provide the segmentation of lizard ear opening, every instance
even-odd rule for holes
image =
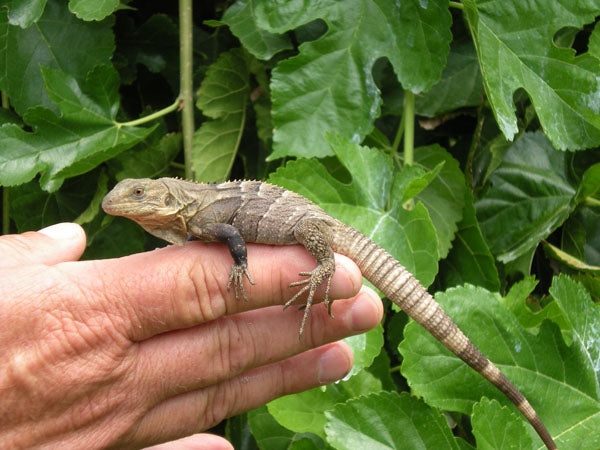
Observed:
[[[170,206],[174,199],[174,197],[169,193],[167,193],[164,198],[164,205],[166,206]]]

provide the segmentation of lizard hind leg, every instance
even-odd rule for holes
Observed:
[[[309,219],[298,223],[294,231],[297,241],[304,246],[309,253],[316,259],[318,264],[316,268],[309,272],[301,272],[300,276],[307,276],[310,278],[291,283],[289,287],[303,286],[292,298],[285,303],[284,309],[293,304],[303,293],[308,292],[307,298],[305,304],[305,309],[299,332],[299,338],[301,338],[306,323],[310,313],[310,308],[312,304],[316,290],[323,282],[326,282],[324,302],[328,309],[329,314],[332,315],[331,310],[333,301],[329,301],[329,294],[331,282],[331,278],[335,270],[335,265],[333,253],[326,234],[323,230],[327,230],[326,225],[315,219]]]

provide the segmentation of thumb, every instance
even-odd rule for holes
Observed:
[[[24,264],[41,264],[52,265],[60,262],[78,260],[85,248],[86,238],[85,233],[79,225],[72,223],[60,223],[42,229],[37,232],[28,232],[19,234],[0,236],[0,255],[4,255],[0,259],[0,267],[9,267]]]

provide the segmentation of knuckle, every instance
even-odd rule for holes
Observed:
[[[189,316],[193,323],[200,323],[214,320],[226,313],[226,307],[222,290],[223,288],[222,283],[214,278],[214,271],[207,270],[199,264],[192,264],[177,284],[177,291],[187,293],[184,298],[192,300],[182,305],[185,309],[183,317]]]

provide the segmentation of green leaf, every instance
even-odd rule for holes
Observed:
[[[584,249],[585,262],[591,264],[598,266],[600,265],[600,228],[598,225],[600,222],[600,211],[596,208],[584,208],[577,212],[577,217],[581,222],[585,230],[586,237]]]
[[[11,25],[19,26],[24,29],[27,28],[38,20],[41,16],[46,5],[46,0],[6,0],[5,6],[8,8],[8,20]]]
[[[517,319],[522,327],[535,334],[537,333],[542,322],[547,319],[552,321],[560,327],[565,342],[570,345],[572,341],[572,334],[566,318],[556,302],[551,302],[541,310],[535,312],[527,305],[531,303],[529,298],[538,282],[532,275],[514,284],[510,289],[506,296],[500,299],[501,303],[507,307]]]
[[[465,206],[462,219],[458,224],[458,228],[450,251],[446,259],[442,261],[440,271],[446,287],[451,287],[466,283],[477,285],[496,292],[500,290],[500,279],[493,257],[482,234],[476,218],[475,209],[473,205],[473,196],[469,190],[465,188]]]
[[[591,297],[582,285],[562,274],[554,278],[549,291],[552,296],[568,321],[573,337],[574,348],[583,356],[583,364],[582,377],[592,376],[596,391],[596,398],[600,397],[600,327],[600,308],[592,302]],[[597,437],[600,439],[600,432]]]
[[[590,272],[599,275],[600,273],[600,266],[595,266],[587,264],[583,261],[573,256],[553,245],[547,242],[543,242],[544,249],[547,255],[552,258],[573,269],[586,272]]]
[[[66,3],[60,0],[48,0],[43,15],[34,26],[24,29],[10,25],[7,19],[7,8],[0,8],[0,33],[6,45],[0,46],[0,90],[4,91],[11,99],[11,105],[20,115],[24,114],[27,108],[39,105],[54,108],[45,91],[40,67],[48,67],[62,70],[80,83],[84,80],[88,72],[96,65],[109,63],[114,47],[114,39],[111,29],[112,24],[109,20],[101,22],[86,23],[79,20],[68,11]]]
[[[345,377],[351,377],[361,371],[362,369],[370,366],[381,350],[383,346],[383,327],[380,325],[375,328],[365,333],[349,337],[343,340],[351,347],[354,357],[354,363],[352,369]]]
[[[420,166],[416,165],[406,165],[403,167],[399,177],[399,181],[396,186],[399,191],[402,192],[401,204],[405,203],[417,195],[424,189],[437,177],[445,162],[443,160],[430,171],[427,171]]]
[[[446,257],[451,247],[451,243],[457,230],[457,225],[462,217],[464,205],[464,197],[466,188],[463,174],[460,169],[457,161],[444,149],[438,145],[415,148],[415,161],[431,171],[441,163],[444,163],[439,174],[422,192],[417,195],[416,199],[422,201],[426,207],[437,232],[439,246],[438,250],[440,259]]]
[[[447,64],[442,73],[440,82],[424,93],[416,96],[415,101],[415,112],[419,115],[434,117],[461,108],[478,105],[482,102],[483,94],[483,85],[476,52],[471,39],[453,40],[447,60]]]
[[[225,436],[224,436],[235,449],[244,450],[256,450],[259,448],[249,426],[249,413],[243,413],[229,418],[226,421],[225,432]]]
[[[106,174],[105,170],[101,170],[99,176],[97,183],[97,187],[93,197],[87,207],[74,221],[76,223],[82,225],[90,222],[97,216],[100,211],[101,204],[104,197],[108,191],[108,177]]]
[[[137,145],[113,158],[108,162],[110,167],[115,171],[115,178],[119,181],[126,178],[155,178],[166,175],[168,171],[170,162],[174,159],[181,149],[182,138],[181,133],[171,133],[164,136],[164,127],[159,127]]]
[[[37,230],[56,223],[73,221],[85,211],[93,200],[99,182],[100,172],[94,171],[84,176],[73,178],[67,181],[59,192],[49,193],[42,190],[36,180],[16,187],[8,188],[9,195],[10,215],[16,226],[19,233]]]
[[[43,68],[42,72],[49,96],[62,111],[61,117],[44,107],[30,108],[24,118],[25,123],[32,127],[33,132],[27,132],[11,123],[0,127],[0,183],[4,185],[15,185],[29,181],[38,173],[42,174],[40,182],[43,189],[53,191],[59,188],[64,179],[90,171],[99,164],[137,143],[151,132],[152,128],[144,128],[123,126],[115,121],[119,105],[118,89],[119,81],[115,70],[109,66],[99,66],[91,71],[84,87],[69,75],[57,70]]]
[[[373,375],[366,371],[361,372],[347,380],[276,399],[267,404],[269,412],[280,424],[289,429],[299,433],[310,432],[325,439],[324,428],[327,422],[325,412],[331,409],[338,403],[344,402],[349,399],[382,390],[381,383]]]
[[[359,143],[370,131],[374,120],[379,114],[381,98],[371,72],[377,58],[388,57],[403,87],[417,93],[425,91],[439,80],[448,53],[451,36],[449,29],[451,20],[447,1],[425,2],[410,0],[395,3],[391,0],[345,0],[336,2],[328,0],[310,3],[298,1],[288,3],[285,8],[277,7],[276,2],[272,0],[259,3],[256,9],[258,25],[273,32],[283,32],[320,18],[327,22],[328,32],[316,40],[300,44],[298,55],[280,62],[273,72],[271,84],[273,106],[274,144],[272,159],[288,156],[321,157],[333,154],[323,138],[326,131],[330,130]]]
[[[163,74],[174,90],[178,90],[179,76],[178,66],[179,62],[178,29],[172,18],[164,14],[154,14],[148,20],[138,27],[132,21],[121,17],[116,26],[119,35],[125,34],[126,39],[119,39],[114,59],[115,66],[119,71],[123,84],[131,84],[138,76],[138,64],[142,64],[152,72]]]
[[[522,328],[515,316],[500,302],[499,296],[482,289],[467,285],[436,294],[436,299],[477,347],[509,378],[528,399],[557,442],[559,448],[589,448],[590,442],[600,442],[600,396],[598,390],[598,367],[593,368],[590,363],[597,360],[582,345],[568,347],[564,342],[559,329],[546,320],[535,336]],[[430,405],[447,410],[470,414],[474,404],[483,396],[494,399],[516,411],[511,402],[488,382],[451,353],[416,323],[412,322],[404,330],[405,339],[398,348],[404,357],[402,371],[412,389]],[[600,330],[600,321],[596,315],[588,316],[581,315],[578,323],[585,324],[587,342],[592,338],[592,330]],[[583,302],[588,310],[593,306],[588,298],[575,295],[570,302]],[[556,414],[556,405],[560,405],[560,414]],[[536,446],[542,443],[536,436]],[[526,420],[519,414],[520,421]]]
[[[108,220],[103,221],[99,229],[95,229],[91,232],[86,230],[88,237],[88,246],[81,259],[88,260],[110,258],[114,258],[144,251],[144,246],[146,239],[145,231],[134,222],[122,217],[115,217],[111,216]]]
[[[484,398],[482,401],[474,406],[472,423],[473,427],[473,433],[476,437],[478,450],[485,450],[524,449],[533,448],[533,443],[525,423],[519,419],[517,415],[511,411],[507,407],[503,407],[496,401]]]
[[[600,144],[600,59],[592,52],[576,56],[574,49],[557,47],[553,40],[555,34],[564,27],[580,28],[587,23],[593,22],[598,13],[600,3],[596,0],[583,0],[564,8],[560,2],[551,2],[542,7],[534,2],[524,2],[517,0],[465,0],[464,4],[469,26],[476,46],[487,95],[501,130],[509,140],[518,132],[513,95],[517,89],[522,88],[528,93],[544,131],[557,149],[582,149]]]
[[[248,413],[248,422],[253,435],[256,440],[258,445],[261,450],[299,449],[302,448],[323,448],[323,443],[321,439],[315,435],[310,433],[297,433],[287,429],[279,424],[269,412],[265,405]]]
[[[600,191],[600,163],[597,163],[587,169],[584,173],[577,193],[576,200],[579,202],[584,201],[588,197],[596,197]]]
[[[196,180],[205,182],[224,181],[228,176],[238,149],[244,128],[247,113],[246,109],[249,95],[249,74],[246,62],[240,49],[234,49],[220,55],[218,60],[210,66],[200,88],[196,105],[205,115],[216,120],[205,121],[195,133],[192,160]]]
[[[292,45],[287,36],[271,33],[259,28],[256,22],[256,16],[254,11],[256,7],[255,0],[238,0],[227,9],[220,22],[212,21],[215,24],[224,24],[228,25],[231,31],[240,41],[249,52],[259,59],[266,60],[282,50],[291,49]]]
[[[87,21],[93,21],[91,20],[99,21],[111,14],[119,7],[120,1],[118,0],[69,0],[69,10],[80,19]]]
[[[564,154],[555,151],[542,133],[527,133],[509,148],[501,164],[490,176],[491,187],[475,205],[481,229],[492,251],[501,262],[509,262],[525,254],[566,220],[573,208],[573,199],[575,192],[568,179],[568,169]]]
[[[326,431],[328,443],[337,449],[396,449],[409,448],[432,449],[458,449],[455,439],[443,415],[406,393],[399,394],[388,392],[382,392],[351,400],[337,405],[330,411],[326,412],[327,420]]]
[[[403,194],[393,185],[398,182],[398,175],[393,175],[394,167],[392,160],[382,152],[357,145],[337,136],[327,137],[333,150],[342,164],[352,174],[352,182],[348,184],[341,183],[330,175],[323,166],[316,161],[303,159],[293,161],[270,175],[269,181],[301,194],[319,204],[325,211],[347,224],[357,229],[384,247],[422,283],[427,286],[432,282],[437,271],[437,237],[426,208],[419,201],[411,211],[390,205],[399,205]]]

